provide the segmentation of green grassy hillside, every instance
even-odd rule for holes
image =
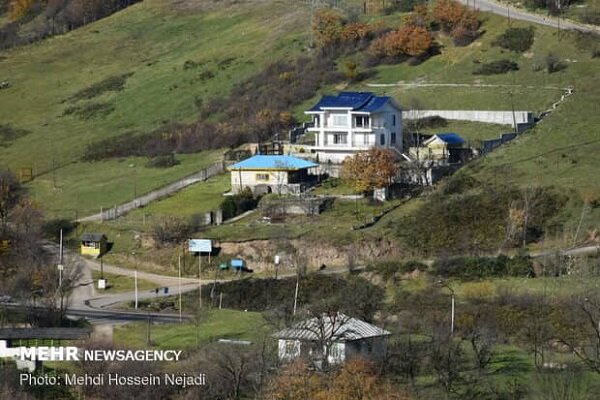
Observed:
[[[2,76],[14,84],[0,95],[0,122],[17,134],[5,136],[0,151],[0,163],[15,169],[31,165],[38,176],[29,186],[42,205],[53,215],[82,215],[126,200],[188,174],[212,162],[219,155],[213,152],[178,156],[181,164],[165,170],[146,168],[144,159],[132,158],[92,163],[78,161],[87,145],[107,137],[148,131],[171,121],[189,122],[197,118],[198,106],[227,93],[233,85],[260,71],[268,61],[300,55],[308,43],[308,7],[302,2],[284,1],[216,2],[194,3],[148,0],[100,21],[62,36],[0,54]],[[519,110],[544,111],[560,98],[564,87],[573,86],[576,92],[537,127],[514,142],[466,168],[463,172],[488,182],[555,185],[573,196],[571,219],[575,220],[579,202],[584,194],[598,191],[596,180],[599,144],[597,140],[600,118],[595,109],[600,96],[597,74],[599,59],[593,57],[594,38],[582,39],[573,33],[560,33],[549,27],[535,26],[535,42],[529,51],[519,54],[493,46],[492,41],[508,27],[508,20],[499,16],[483,14],[482,37],[466,47],[456,47],[446,35],[438,34],[436,39],[441,45],[439,54],[418,65],[401,64],[376,66],[371,77],[361,83],[322,88],[320,94],[345,88],[374,91],[393,96],[407,108],[417,100],[425,108],[510,110],[512,106]],[[519,71],[498,75],[473,75],[473,70],[483,63],[506,58],[519,64]],[[449,128],[473,140],[497,136],[505,128],[453,123]],[[401,24],[402,14],[370,15],[365,18],[394,28]],[[551,74],[545,71],[545,59],[552,52],[567,68]],[[298,119],[305,119],[303,112],[318,96],[291,110]],[[350,56],[360,62],[366,57],[363,53]],[[422,84],[458,84],[463,86],[426,86]],[[513,21],[512,26],[529,26],[524,22]],[[180,197],[176,196],[168,202],[176,204]],[[374,87],[371,83],[388,85]]]
[[[9,142],[0,135],[0,164],[15,169],[32,166],[35,175],[43,175],[30,184],[38,199],[50,209],[73,208],[56,204],[76,199],[80,210],[95,209],[109,202],[121,202],[130,198],[135,181],[147,181],[138,193],[149,190],[199,169],[205,161],[205,154],[186,156],[178,167],[169,172],[141,167],[134,175],[110,160],[109,166],[77,162],[87,145],[108,137],[151,130],[171,121],[193,121],[197,116],[198,104],[227,93],[234,84],[261,70],[266,63],[298,52],[305,43],[307,8],[292,1],[262,2],[205,2],[201,4],[158,0],[148,0],[68,34],[0,53],[0,79],[9,79],[13,86],[0,92],[0,124],[21,131],[19,137]],[[105,191],[113,192],[110,199],[94,200]],[[119,165],[140,164],[140,160],[131,159]],[[76,188],[71,181],[74,171],[78,174]],[[120,85],[109,85],[119,78],[124,78]],[[58,168],[56,175],[43,173]],[[116,182],[113,170],[120,176]]]

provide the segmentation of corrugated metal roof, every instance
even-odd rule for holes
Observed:
[[[325,338],[330,338],[334,342],[345,342],[374,337],[391,335],[391,333],[376,326],[355,318],[350,317],[342,313],[337,313],[333,314],[324,314],[320,317],[315,317],[301,322],[290,328],[284,329],[274,334],[273,336],[280,339],[289,339],[309,341],[316,341]]]
[[[323,96],[320,101],[308,111],[322,111],[323,109],[334,108],[348,108],[354,111],[375,112],[392,99],[386,96],[380,97],[371,92],[341,92],[336,96]]]
[[[318,111],[324,108],[348,108],[355,110],[365,105],[375,95],[370,92],[341,92],[336,96],[324,95],[317,104],[311,108],[311,111]]]
[[[106,239],[106,237],[104,234],[100,233],[85,233],[81,236],[81,240],[84,241],[89,241],[98,242],[102,240],[103,238]]]
[[[461,144],[465,143],[465,140],[456,133],[442,133],[434,135],[434,137],[436,136],[448,144]]]
[[[390,99],[391,98],[386,96],[382,97],[375,97],[375,96],[370,99],[371,100],[357,111],[374,112],[378,110],[386,104]]]
[[[246,170],[260,170],[264,169],[275,170],[297,170],[317,167],[318,165],[312,162],[291,156],[285,155],[256,155],[247,159],[232,165],[227,169],[232,170],[239,170],[237,169]]]

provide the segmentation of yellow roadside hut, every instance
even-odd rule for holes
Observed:
[[[107,238],[104,234],[100,233],[84,233],[81,237],[81,255],[88,255],[96,257],[100,256],[106,252],[107,248]]]

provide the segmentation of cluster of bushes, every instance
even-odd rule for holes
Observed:
[[[416,270],[421,271],[425,271],[429,268],[427,265],[417,261],[412,260],[403,262],[401,261],[383,261],[377,262],[368,266],[368,270],[374,272],[382,277],[386,281],[390,280],[397,274],[408,274],[413,272]]]
[[[116,92],[123,90],[125,84],[128,78],[134,74],[132,73],[126,73],[124,74],[111,76],[91,85],[90,86],[79,91],[74,94],[67,99],[68,101],[75,102],[81,100],[88,100],[101,95],[104,93],[111,91]]]
[[[314,44],[324,52],[337,52],[345,50],[356,50],[365,46],[373,37],[377,35],[378,28],[363,22],[357,21],[349,21],[339,10],[331,8],[321,8],[315,11],[311,28]]]
[[[567,68],[567,64],[564,63],[556,54],[552,53],[548,53],[545,58],[546,71],[551,74],[565,69]]]
[[[463,191],[453,194],[440,192],[433,195],[417,210],[398,225],[398,233],[408,247],[425,254],[479,254],[484,251],[497,250],[503,245],[510,246],[538,240],[551,226],[550,222],[566,202],[565,196],[550,188],[532,188],[520,189],[512,186],[500,187],[482,184],[482,188]]]
[[[488,75],[501,74],[506,73],[510,71],[515,71],[519,69],[518,64],[512,60],[502,59],[483,64],[477,67],[473,72],[474,75]]]
[[[531,26],[526,28],[509,28],[503,33],[497,37],[493,43],[495,45],[503,48],[509,50],[520,53],[524,52],[530,49],[533,44],[535,28]]]
[[[369,49],[370,54],[379,59],[384,59],[388,62],[396,62],[411,57],[423,57],[432,51],[434,47],[434,43],[433,36],[427,28],[420,26],[408,25],[390,32],[373,41]]]
[[[83,120],[89,120],[95,118],[101,118],[106,116],[113,112],[115,109],[114,105],[110,103],[101,102],[99,103],[90,103],[82,105],[74,106],[67,107],[63,112],[63,116],[67,116],[72,115],[77,117]]]
[[[467,280],[474,280],[492,277],[534,277],[533,263],[529,257],[519,256],[512,258],[502,255],[498,257],[461,257],[437,260],[432,267],[433,273],[444,278],[457,278]]]
[[[241,214],[245,212],[253,209],[257,206],[259,199],[255,198],[251,190],[247,186],[239,193],[235,194],[231,196],[227,196],[222,202],[220,206],[223,214],[223,219],[229,219]]]
[[[29,43],[51,36],[64,33],[110,15],[140,1],[141,0],[60,0],[56,1],[38,0],[16,0],[0,2],[0,11],[8,11],[8,22],[0,28],[0,48],[6,48]]]
[[[170,154],[168,155],[155,157],[150,159],[146,164],[147,167],[152,168],[169,168],[179,164],[180,162],[176,158],[174,154]]]
[[[298,304],[316,311],[320,309],[335,309],[357,318],[372,321],[375,312],[380,308],[384,295],[384,290],[361,277],[353,276],[346,278],[338,276],[318,274],[309,274],[301,278],[298,295]],[[291,311],[294,301],[293,296],[297,278],[273,279],[252,279],[238,280],[217,284],[212,298],[209,290],[202,291],[208,303],[216,298],[215,293],[223,293],[223,301],[227,307],[245,310],[260,311],[270,310]]]
[[[259,142],[268,140],[275,134],[288,129],[295,123],[288,110],[313,96],[319,88],[339,81],[342,77],[336,70],[335,64],[332,59],[326,56],[312,58],[302,57],[290,62],[280,61],[270,64],[262,71],[246,81],[235,86],[227,97],[213,99],[205,104],[197,102],[200,107],[200,120],[192,124],[174,123],[168,124],[153,131],[144,133],[125,133],[115,138],[109,138],[90,144],[86,149],[82,159],[92,161],[115,157],[140,156],[153,157],[177,153],[193,153],[209,149],[235,147],[248,142]],[[206,122],[207,118],[219,116],[220,123]]]
[[[437,2],[434,8],[432,17],[433,23],[438,25],[442,30],[451,36],[455,45],[462,46],[468,45],[478,37],[478,30],[481,24],[479,17],[478,12],[471,9],[451,0],[442,0]]]

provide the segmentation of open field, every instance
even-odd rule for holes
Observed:
[[[30,183],[28,187],[34,197],[50,216],[69,218],[81,217],[100,212],[100,207],[107,209],[166,185],[176,180],[199,171],[221,159],[221,151],[208,151],[195,154],[178,155],[179,164],[169,168],[151,168],[146,166],[147,159],[140,157],[132,157],[124,159],[117,159],[95,162],[76,162],[37,178]]]
[[[194,215],[216,210],[223,200],[223,193],[230,191],[230,177],[228,172],[211,178],[206,181],[191,186],[165,199],[153,203],[143,208],[133,211],[126,216],[128,220],[142,219],[142,215],[152,218],[159,218],[171,216],[175,216],[183,218],[189,218]]]
[[[247,312],[224,309],[220,310],[214,310],[204,311],[197,321],[180,324],[172,324],[150,325],[150,331],[151,343],[152,347],[163,349],[193,349],[219,339],[235,339],[257,341],[262,340],[271,330],[261,314],[256,312]],[[131,348],[147,348],[147,333],[148,325],[144,323],[133,323],[116,329],[114,335],[115,344]]]
[[[144,165],[144,160],[109,161],[98,163],[72,163],[79,160],[87,146],[99,140],[135,132],[146,132],[173,121],[186,122],[196,119],[199,104],[228,93],[232,86],[262,69],[264,65],[279,58],[298,53],[308,29],[302,20],[308,8],[290,1],[271,3],[257,1],[213,7],[182,7],[174,2],[151,0],[139,3],[111,16],[66,34],[20,48],[0,52],[1,79],[9,79],[13,87],[3,91],[0,100],[0,122],[27,132],[6,146],[0,146],[0,164],[16,170],[30,166],[41,181],[30,183],[32,191],[51,215],[72,217],[132,198],[136,180],[141,194],[195,171],[203,163],[204,155],[177,156],[183,163],[164,171],[140,167],[133,173],[123,172],[129,164]],[[127,76],[121,87],[92,91],[89,98],[74,100],[73,96],[107,79]],[[84,117],[64,112],[74,107],[90,110],[91,114]],[[45,172],[56,168],[56,184],[54,175]]]

